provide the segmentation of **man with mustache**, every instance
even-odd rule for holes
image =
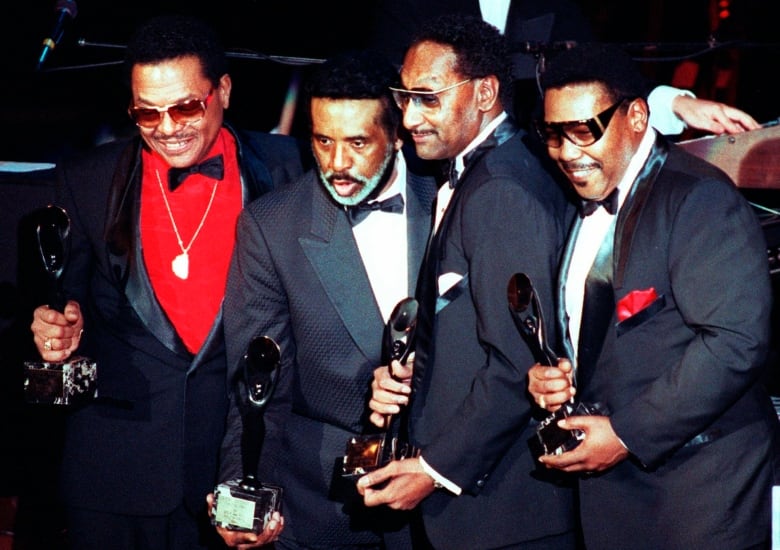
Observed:
[[[140,27],[128,45],[125,64],[131,93],[128,112],[141,134],[133,139],[107,144],[85,158],[73,159],[61,166],[59,185],[61,202],[71,218],[72,249],[63,284],[70,300],[62,313],[43,305],[35,310],[32,329],[38,350],[46,361],[64,360],[77,352],[97,361],[99,399],[72,411],[68,418],[62,478],[69,541],[75,549],[192,549],[222,546],[208,523],[204,495],[214,486],[227,406],[225,345],[222,330],[222,299],[234,237],[235,223],[242,206],[266,191],[298,176],[302,171],[300,153],[293,138],[239,131],[223,121],[233,87],[225,55],[215,31],[199,20],[178,16],[154,18]]]
[[[275,544],[276,549],[321,548],[390,549],[411,547],[406,514],[384,508],[365,508],[353,481],[340,475],[347,442],[368,428],[365,405],[374,369],[381,364],[383,327],[395,305],[413,292],[430,225],[430,210],[436,187],[433,179],[417,176],[401,151],[400,114],[389,89],[398,86],[398,73],[388,61],[368,52],[351,52],[332,59],[315,69],[306,85],[312,149],[318,166],[291,186],[263,196],[246,209],[239,220],[236,253],[230,270],[224,307],[228,359],[233,375],[252,337],[270,335],[281,348],[281,375],[265,415],[266,432],[257,479],[283,487],[284,530]],[[233,402],[220,472],[223,481],[241,477],[239,403]],[[262,541],[251,535],[219,529],[229,544],[258,545]]]
[[[425,532],[432,547],[451,549],[495,548],[570,549],[576,544],[571,490],[534,475],[534,462],[525,442],[533,431],[534,408],[525,392],[527,371],[534,359],[517,331],[508,308],[506,286],[516,271],[529,274],[543,303],[551,308],[557,263],[566,232],[567,203],[562,189],[528,146],[528,136],[507,114],[510,66],[505,39],[496,28],[479,19],[460,15],[436,18],[417,35],[406,53],[395,95],[420,158],[452,160],[450,181],[438,190],[435,226],[417,286],[420,309],[411,388],[388,377],[386,368],[378,369],[371,404],[374,422],[399,411],[399,404],[409,403],[409,430],[413,444],[421,449],[420,457],[396,461],[359,479],[358,485],[367,505],[409,510],[418,506]],[[410,371],[395,363],[392,372],[402,379],[412,376]]]
[[[763,382],[770,331],[771,292],[765,241],[755,212],[724,173],[668,142],[649,126],[644,80],[630,57],[613,45],[593,45],[577,47],[550,59],[541,81],[544,91],[544,120],[540,125],[541,139],[581,200],[580,213],[572,227],[560,270],[557,319],[566,358],[556,367],[534,366],[529,373],[529,389],[537,403],[554,411],[574,394],[573,379],[576,372],[576,397],[586,403],[600,402],[606,409],[604,415],[572,416],[560,422],[560,428],[582,430],[584,439],[572,450],[539,458],[545,466],[577,475],[584,542],[589,549],[769,548],[771,491],[777,480],[777,448],[780,426]]]

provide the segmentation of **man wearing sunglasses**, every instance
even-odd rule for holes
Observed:
[[[550,59],[542,81],[544,89],[544,120],[538,127],[549,152],[583,202],[565,248],[560,274],[558,323],[567,359],[557,367],[534,366],[529,373],[529,389],[538,403],[554,411],[573,395],[585,402],[601,402],[609,416],[571,416],[559,426],[584,431],[584,441],[573,450],[539,459],[548,467],[579,474],[579,500],[585,545],[589,548],[769,548],[771,495],[777,459],[778,419],[761,380],[769,341],[771,294],[765,240],[754,212],[724,173],[665,140],[649,127],[644,81],[632,60],[616,47],[595,44],[576,48]]]
[[[237,217],[244,203],[302,173],[301,158],[293,138],[238,131],[224,122],[224,112],[229,106],[231,86],[225,55],[214,31],[201,22],[184,16],[154,18],[138,30],[127,47],[126,64],[131,94],[128,112],[141,134],[134,139],[107,144],[88,156],[64,163],[60,171],[61,200],[72,220],[72,251],[65,273],[65,288],[70,300],[63,314],[44,306],[35,310],[32,328],[37,347],[46,361],[60,361],[77,352],[95,360],[98,366],[98,399],[72,412],[67,426],[62,481],[68,519],[68,538],[75,549],[116,549],[159,548],[189,550],[221,543],[208,522],[204,497],[213,487],[227,406],[226,367],[221,308]]]
[[[505,40],[496,28],[475,17],[453,16],[436,19],[413,40],[401,66],[401,86],[392,90],[403,113],[403,122],[421,158],[453,161],[448,184],[442,186],[437,197],[435,225],[418,282],[419,316],[413,373],[394,363],[394,375],[411,380],[411,399],[407,387],[390,379],[385,368],[376,370],[371,403],[373,422],[380,423],[384,415],[399,413],[399,404],[409,403],[409,430],[413,444],[421,449],[421,457],[396,461],[358,480],[366,504],[412,510],[419,502],[425,534],[434,548],[574,548],[575,540],[571,489],[537,477],[526,441],[532,434],[533,403],[526,396],[526,374],[534,359],[512,320],[507,300],[507,285],[516,272],[528,273],[544,306],[552,312],[554,281],[559,253],[565,238],[567,203],[562,189],[527,146],[528,137],[505,113],[510,67]]]

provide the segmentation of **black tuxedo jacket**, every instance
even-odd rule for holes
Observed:
[[[433,469],[462,488],[460,497],[440,488],[421,503],[423,519],[428,538],[436,548],[496,548],[566,532],[572,528],[573,514],[570,489],[538,478],[526,441],[533,434],[532,405],[527,395],[527,370],[535,361],[514,324],[507,300],[507,285],[513,273],[524,272],[531,278],[551,317],[555,276],[566,231],[564,220],[567,205],[562,190],[522,142],[528,137],[507,119],[467,163],[439,229],[432,240],[420,276],[419,294],[421,305],[410,421],[413,441],[422,448],[422,457]],[[461,278],[449,292],[437,287],[442,274],[447,279]]]
[[[587,548],[617,548],[630,539],[632,548],[746,548],[769,538],[771,474],[777,460],[772,448],[777,436],[777,418],[760,380],[769,338],[771,294],[764,236],[751,208],[721,171],[659,138],[618,215],[611,254],[605,254],[608,283],[600,285],[593,278],[595,265],[588,279],[578,354],[578,396],[585,401],[601,401],[609,408],[613,427],[632,455],[605,473],[580,480],[581,513]],[[635,315],[619,323],[614,305],[633,291],[654,288],[658,299]],[[562,279],[568,270],[571,248],[581,222],[576,221],[563,262]],[[560,311],[561,331],[569,325],[564,310]],[[563,283],[558,290],[561,305],[565,289]],[[600,294],[599,304],[589,297]]]
[[[140,138],[104,145],[87,157],[64,163],[60,168],[60,199],[71,218],[72,252],[64,277],[67,296],[81,303],[85,332],[79,352],[97,361],[99,400],[73,411],[68,420],[62,478],[65,499],[68,504],[89,509],[135,515],[167,514],[183,501],[194,509],[205,509],[205,495],[212,490],[216,480],[218,453],[223,433],[227,404],[225,351],[220,312],[207,339],[196,357],[188,352],[155,297],[143,263],[139,233],[141,154]],[[301,158],[296,142],[290,137],[236,132],[244,202],[301,174]]]
[[[278,342],[282,352],[281,379],[265,413],[266,434],[260,465],[260,480],[283,486],[285,526],[282,538],[296,541],[296,545],[326,547],[380,543],[383,532],[396,532],[406,519],[397,513],[364,507],[352,481],[339,476],[347,441],[367,428],[367,401],[374,369],[381,365],[381,341],[384,325],[345,211],[325,191],[316,171],[311,171],[293,185],[266,195],[249,206],[239,220],[238,242],[229,277],[224,312],[229,368],[234,374],[251,338],[266,334]],[[430,226],[430,210],[435,191],[434,181],[407,172],[406,195],[408,234],[409,288],[413,290]],[[241,477],[239,410],[233,402],[222,458],[221,479]]]

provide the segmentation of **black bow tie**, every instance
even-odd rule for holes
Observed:
[[[360,203],[350,207],[347,210],[349,221],[353,227],[362,221],[373,211],[379,210],[392,213],[402,213],[404,206],[404,200],[401,194],[396,194],[382,201],[377,201],[365,203]]]
[[[619,195],[618,188],[614,188],[604,200],[581,200],[580,205],[580,216],[583,218],[592,214],[597,210],[599,206],[603,206],[611,216],[616,214],[618,206],[618,199]]]
[[[447,166],[447,171],[446,175],[448,184],[450,188],[454,188],[456,186],[459,174],[456,168],[456,164],[455,160],[451,160]]]
[[[169,181],[169,188],[172,192],[190,175],[198,173],[218,180],[222,180],[224,176],[223,156],[220,154],[206,160],[199,164],[183,168],[170,168],[168,173]]]

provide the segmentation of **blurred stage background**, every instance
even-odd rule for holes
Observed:
[[[62,520],[55,498],[56,472],[64,411],[22,403],[22,361],[34,357],[29,330],[31,308],[38,303],[37,274],[31,266],[28,213],[51,199],[51,171],[25,173],[7,172],[5,162],[53,163],[62,155],[88,148],[99,142],[134,131],[125,113],[129,96],[120,79],[121,48],[137,24],[153,14],[176,12],[198,14],[211,21],[221,33],[228,51],[245,54],[230,60],[234,86],[228,118],[244,128],[271,131],[279,125],[290,82],[305,74],[307,65],[284,64],[263,58],[269,56],[321,59],[340,51],[368,44],[375,0],[335,0],[327,3],[298,0],[224,0],[206,7],[182,0],[131,1],[77,0],[78,15],[67,26],[61,43],[51,52],[41,71],[35,70],[43,40],[54,27],[56,0],[28,0],[6,8],[0,22],[0,252],[4,255],[0,275],[0,419],[0,550],[13,539],[2,536],[3,530],[16,531],[16,549],[56,549],[61,540]],[[746,110],[762,123],[777,120],[780,113],[775,72],[780,65],[777,25],[780,20],[780,2],[773,0],[576,0],[599,40],[622,43],[640,60],[646,73],[660,83],[671,83],[694,90],[699,97],[720,100]],[[780,208],[779,153],[763,157],[766,188],[744,190],[749,199],[769,208]],[[780,296],[780,223],[777,216],[761,211],[769,246],[768,253],[775,258],[775,297]],[[300,134],[306,129],[300,112],[292,112],[291,133]],[[776,344],[770,360],[775,371],[778,364]]]
[[[128,96],[120,81],[119,66],[107,64],[121,60],[122,50],[93,44],[124,45],[136,24],[154,13],[187,12],[204,16],[220,30],[230,51],[322,59],[342,49],[360,47],[369,41],[375,0],[338,0],[331,2],[307,2],[300,0],[224,0],[205,9],[185,0],[110,2],[102,0],[77,0],[78,14],[66,28],[62,42],[50,55],[40,72],[35,71],[43,39],[52,29],[56,0],[33,0],[10,7],[0,22],[0,68],[4,83],[0,90],[0,160],[49,160],[70,149],[86,147],[110,134],[131,130],[125,111]],[[780,2],[773,0],[641,0],[577,0],[598,39],[626,44],[637,56],[648,60],[642,63],[650,76],[669,83],[677,70],[675,82],[693,89],[702,97],[726,101],[750,112],[759,122],[778,117],[777,95],[772,75],[780,60],[776,28],[780,17]],[[234,80],[234,95],[229,116],[246,128],[270,130],[276,126],[294,67],[268,61],[233,58],[231,70]],[[718,12],[728,10],[728,17],[719,19]],[[79,47],[79,38],[88,44]]]

